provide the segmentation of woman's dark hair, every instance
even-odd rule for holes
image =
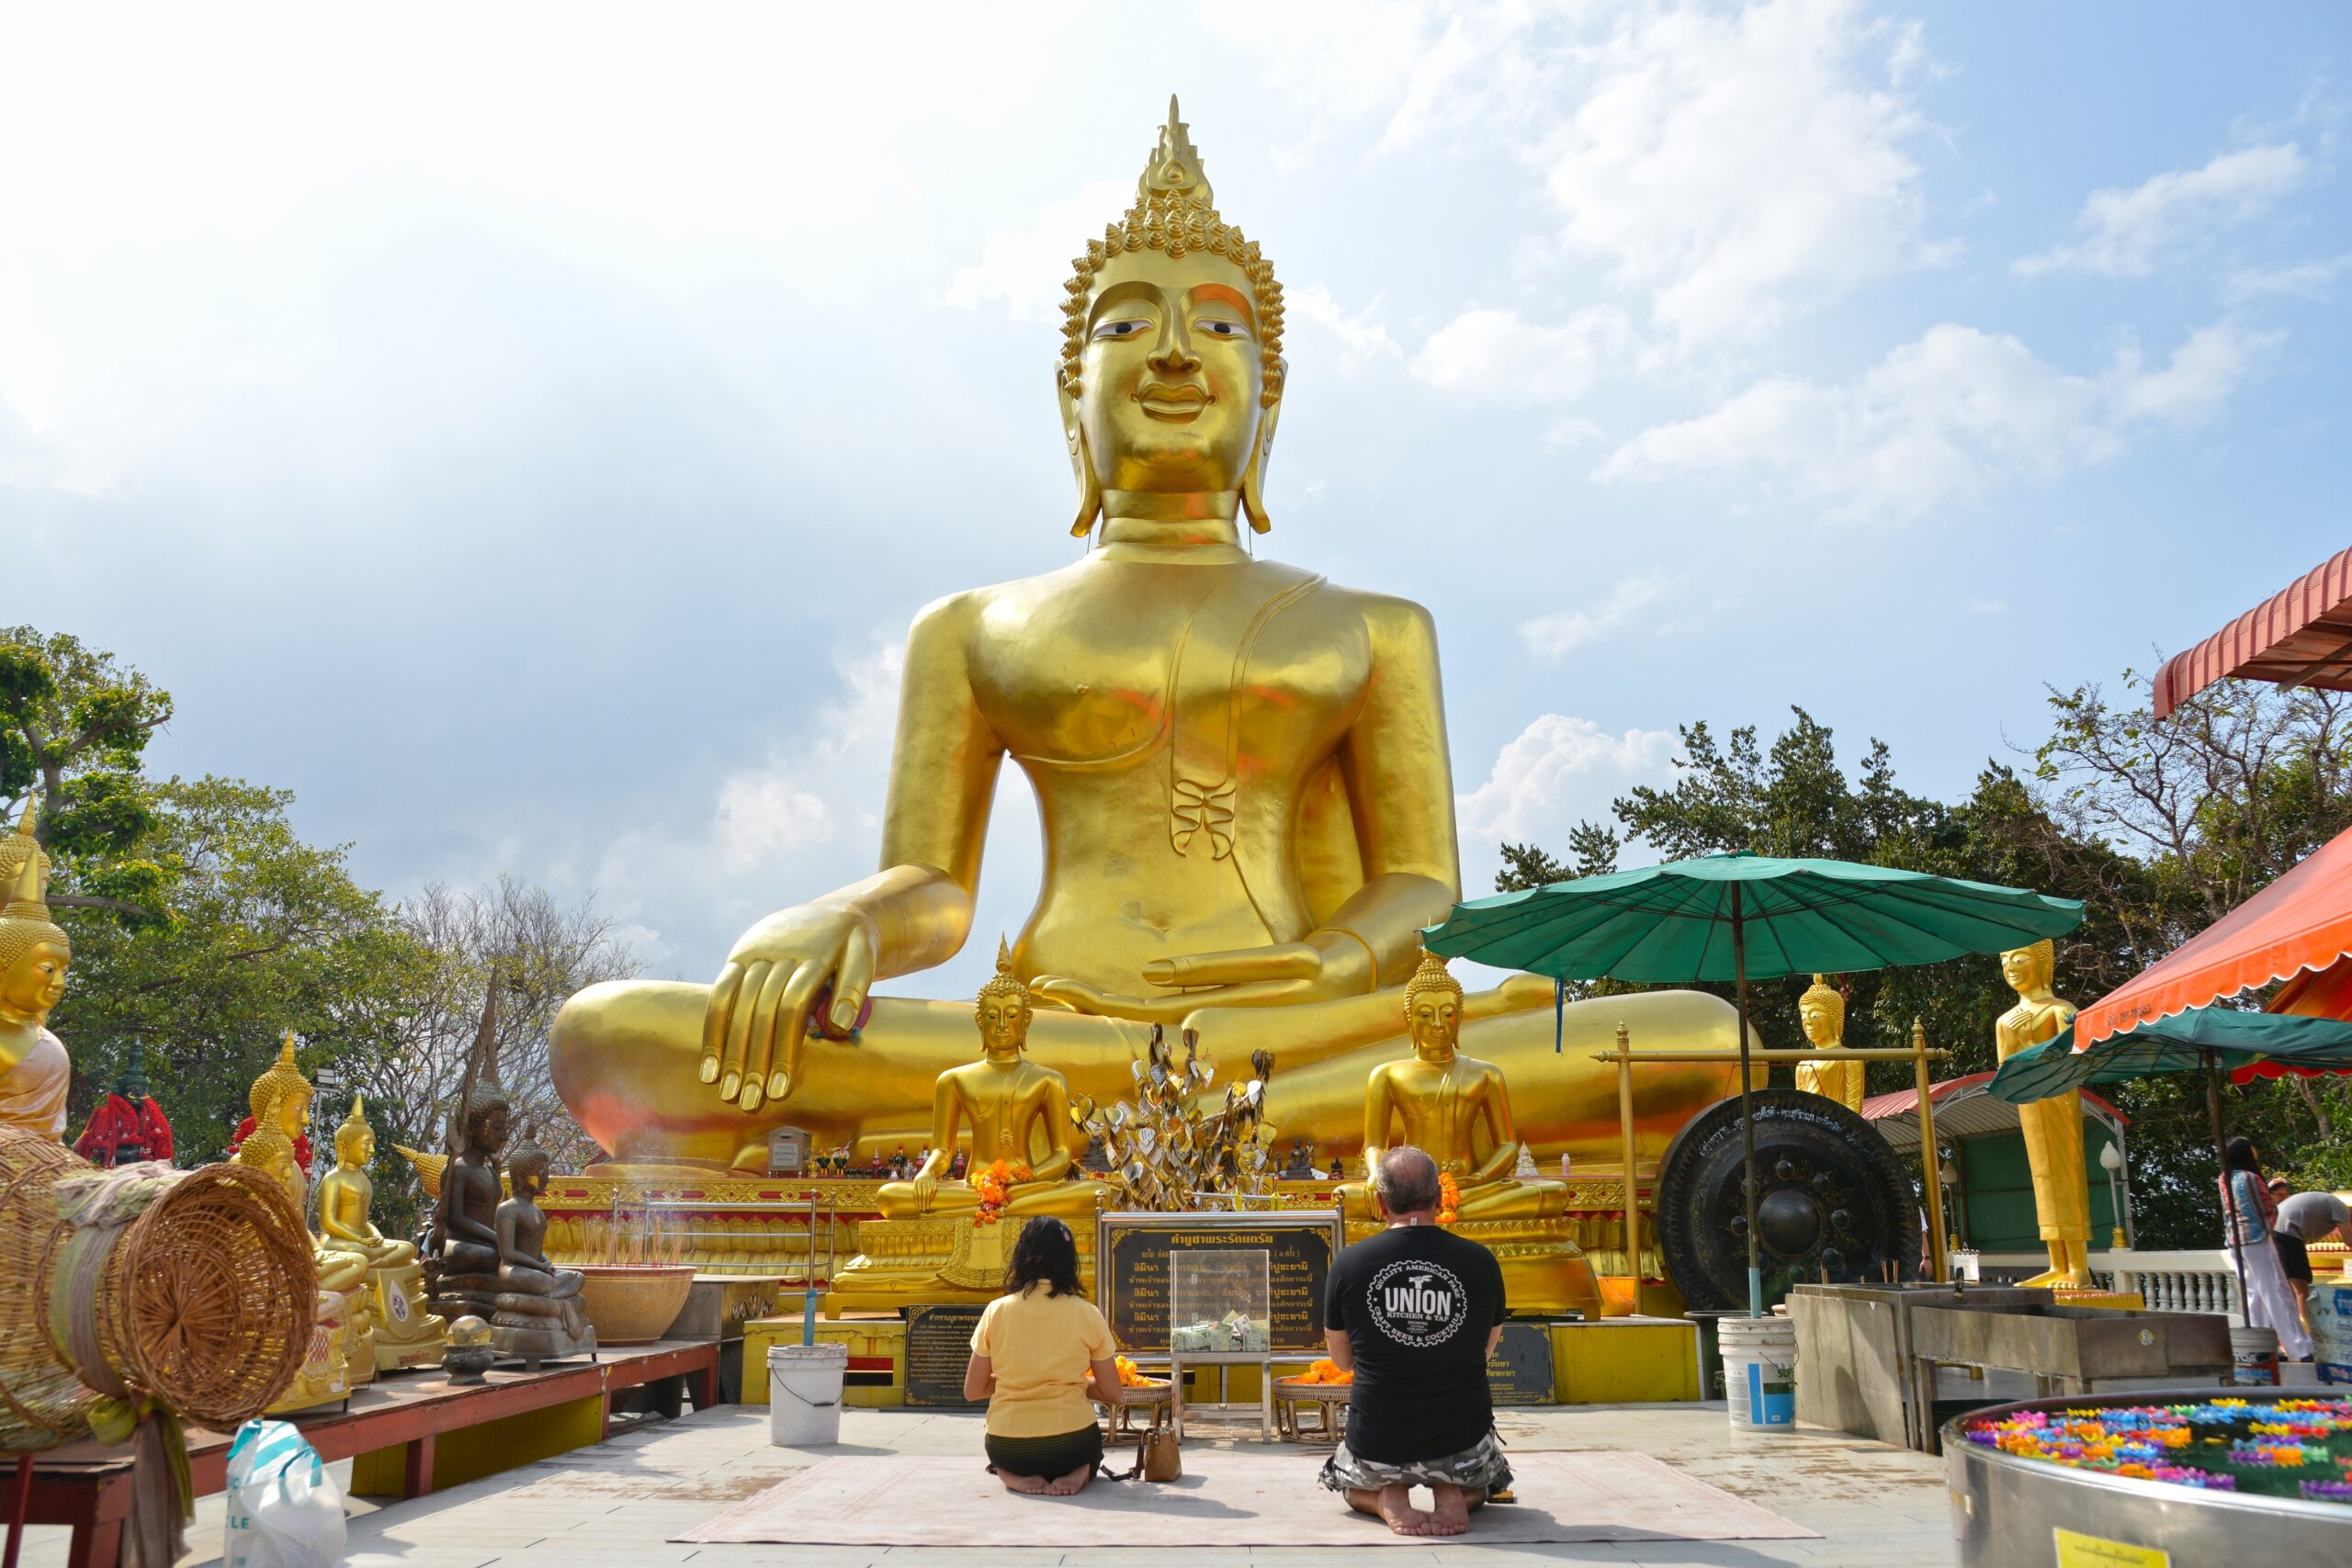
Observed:
[[[2226,1169],[2252,1171],[2258,1174],[2260,1169],[2256,1147],[2249,1138],[2235,1135],[2227,1141],[2224,1150],[2224,1166]]]
[[[1032,1285],[1043,1280],[1050,1296],[1080,1294],[1077,1249],[1072,1231],[1063,1221],[1048,1216],[1037,1216],[1027,1221],[1018,1239],[1005,1274],[1004,1288],[1008,1294],[1020,1294]]]

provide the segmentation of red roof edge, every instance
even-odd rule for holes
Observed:
[[[2352,547],[2346,548],[2195,646],[2171,658],[2159,669],[2152,684],[2154,716],[2158,720],[2219,680],[2233,675],[2314,622],[2352,606]]]

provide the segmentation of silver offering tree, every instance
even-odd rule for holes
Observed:
[[[1216,1064],[1199,1054],[1196,1032],[1183,1030],[1184,1060],[1175,1063],[1162,1026],[1153,1025],[1145,1059],[1131,1064],[1136,1098],[1101,1108],[1083,1095],[1073,1103],[1071,1119],[1102,1148],[1107,1168],[1102,1178],[1121,1190],[1121,1206],[1130,1211],[1174,1213],[1239,1208],[1272,1201],[1271,1186],[1279,1172],[1272,1152],[1277,1129],[1261,1119],[1273,1056],[1263,1049],[1251,1055],[1252,1076],[1246,1083],[1227,1087],[1221,1106],[1208,1095]]]

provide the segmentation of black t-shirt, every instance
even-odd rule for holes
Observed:
[[[1324,1325],[1348,1333],[1356,1364],[1345,1439],[1351,1453],[1378,1462],[1407,1463],[1459,1453],[1476,1445],[1494,1425],[1485,1366],[1487,1337],[1507,1312],[1499,1263],[1487,1248],[1433,1225],[1391,1228],[1340,1253],[1329,1276]]]

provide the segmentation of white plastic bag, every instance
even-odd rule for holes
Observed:
[[[232,1442],[226,1472],[227,1520],[222,1568],[333,1568],[343,1561],[346,1540],[343,1495],[316,1451],[290,1423],[254,1419],[242,1426]]]

